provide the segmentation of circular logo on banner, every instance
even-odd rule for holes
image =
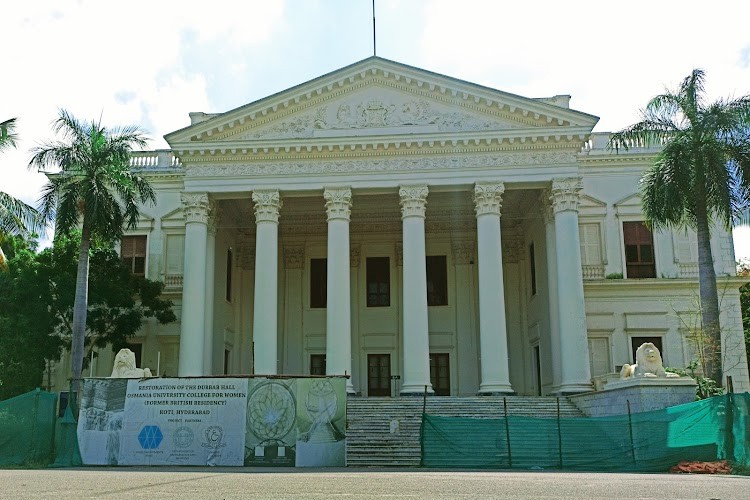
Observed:
[[[219,426],[209,426],[205,431],[206,443],[202,446],[216,449],[222,447],[227,445],[222,443],[223,437],[223,428]]]
[[[187,448],[191,446],[194,440],[194,435],[193,430],[186,426],[178,427],[173,434],[173,444],[175,448]]]

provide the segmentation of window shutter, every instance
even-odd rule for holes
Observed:
[[[166,274],[171,275],[180,275],[183,273],[184,259],[184,235],[167,235],[167,243]]]
[[[587,223],[579,225],[580,251],[581,251],[582,265],[598,265],[602,263],[601,254],[600,235],[599,224],[595,223]]]

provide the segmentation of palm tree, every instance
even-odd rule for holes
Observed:
[[[32,207],[5,192],[0,191],[0,244],[8,235],[30,237],[33,232],[42,229],[43,225],[37,211]],[[16,147],[16,136],[15,132],[16,118],[0,122],[0,152],[11,147]],[[7,270],[7,264],[4,253],[0,247],[0,270]]]
[[[81,228],[81,245],[79,254],[73,316],[71,353],[73,390],[78,390],[83,361],[88,295],[89,252],[92,238],[111,240],[121,238],[124,227],[136,227],[139,211],[138,204],[155,203],[155,196],[148,182],[130,169],[130,156],[133,146],[144,147],[147,139],[136,126],[108,130],[98,122],[82,123],[65,110],[61,110],[53,125],[54,132],[63,136],[63,141],[46,142],[34,149],[29,166],[38,168],[48,174],[48,183],[44,186],[40,203],[41,214],[46,219],[55,221],[57,231],[64,235]]]
[[[641,180],[644,216],[651,227],[691,227],[697,231],[699,267],[699,288],[702,330],[717,356],[705,356],[704,374],[722,385],[722,367],[718,355],[721,351],[721,335],[717,287],[710,242],[710,227],[716,220],[728,228],[735,222],[741,220],[743,210],[747,208],[750,190],[750,95],[734,99],[723,99],[710,103],[706,102],[703,70],[695,69],[682,82],[676,92],[668,91],[651,99],[641,114],[642,120],[612,135],[609,145],[613,149],[644,146],[654,144],[663,146],[653,166],[647,170]]]

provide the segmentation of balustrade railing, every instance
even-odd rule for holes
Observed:
[[[152,151],[135,151],[130,154],[130,166],[139,169],[166,169],[181,168],[182,164],[177,156],[175,156],[171,150],[156,150]]]
[[[604,265],[582,265],[582,271],[583,279],[600,279],[604,278]]]
[[[609,148],[609,143],[612,133],[607,132],[601,133],[592,133],[582,148],[582,152],[587,154],[596,153],[602,154],[605,153],[616,153],[615,148]],[[638,152],[649,151],[658,151],[661,147],[662,141],[657,144],[648,144],[643,141],[634,141],[630,140],[620,144],[617,152],[622,153],[632,152],[634,150],[638,150]]]

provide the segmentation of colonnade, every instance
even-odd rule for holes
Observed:
[[[556,347],[558,392],[579,392],[590,388],[589,366],[578,228],[578,203],[580,179],[553,179],[549,197],[552,215],[547,242],[554,241],[554,279],[549,280],[557,289],[549,295],[557,302],[550,304],[552,335]],[[502,198],[505,188],[504,182],[477,182],[474,187],[474,204],[477,221],[477,244],[479,284],[480,394],[506,394],[514,392],[509,378],[508,341],[503,283],[501,217]],[[432,392],[430,381],[428,312],[426,282],[425,217],[429,186],[423,185],[399,185],[403,247],[403,376],[400,394]],[[206,307],[213,292],[208,276],[213,267],[213,255],[207,250],[212,233],[209,229],[212,209],[208,194],[187,192],[182,195],[185,217],[185,251],[179,365],[178,376],[211,375],[210,356],[205,354],[211,329],[205,327],[212,312]],[[326,371],[329,375],[352,374],[349,227],[353,200],[351,187],[326,187],[323,192],[327,217],[327,258]],[[253,329],[255,373],[273,375],[278,373],[277,337],[278,333],[278,225],[283,202],[278,190],[265,189],[252,192],[256,221],[255,278]],[[349,380],[346,391],[355,392]]]

